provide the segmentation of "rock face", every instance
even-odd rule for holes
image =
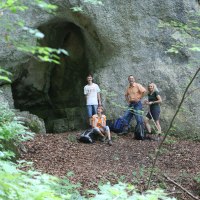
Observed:
[[[85,127],[86,123],[85,102],[83,94],[83,88],[85,84],[86,75],[90,72],[94,73],[95,80],[99,85],[102,90],[103,105],[105,106],[107,118],[115,118],[123,114],[124,109],[121,107],[126,106],[124,98],[124,89],[128,85],[127,76],[133,74],[138,82],[146,86],[150,82],[155,82],[160,90],[163,101],[162,106],[161,123],[165,131],[179,103],[184,90],[190,78],[198,66],[189,67],[189,62],[198,57],[183,49],[180,54],[174,55],[166,52],[171,45],[180,40],[179,34],[169,29],[162,29],[158,27],[159,21],[164,22],[171,20],[179,20],[183,22],[187,20],[190,14],[198,11],[200,7],[198,1],[194,0],[186,1],[179,0],[175,1],[171,0],[129,1],[113,1],[107,0],[103,1],[103,5],[93,5],[82,1],[74,0],[65,1],[63,0],[51,0],[50,2],[58,5],[58,12],[54,15],[49,15],[33,8],[24,15],[18,15],[19,19],[26,15],[26,25],[39,29],[45,33],[45,38],[39,43],[56,48],[64,48],[69,52],[69,56],[61,56],[61,65],[45,63],[40,62],[32,57],[18,52],[15,49],[1,48],[0,55],[1,65],[5,66],[13,71],[15,75],[13,78],[12,89],[15,107],[22,110],[27,110],[36,115],[44,119],[46,125],[47,131],[54,132],[58,132]],[[195,90],[186,101],[184,108],[179,115],[176,121],[177,125],[176,132],[183,132],[198,133],[200,129],[200,119],[198,116],[200,112],[199,94],[199,90]],[[79,13],[73,12],[71,8],[82,4],[84,12]],[[197,78],[191,87],[198,88],[200,83]],[[6,42],[1,39],[0,46],[5,48]],[[14,36],[20,38],[20,31]]]
[[[30,132],[31,131],[37,133],[46,133],[46,129],[45,127],[44,120],[35,115],[31,114],[27,111],[23,111],[21,112],[15,109],[14,108],[14,102],[11,89],[11,86],[7,84],[1,86],[0,91],[0,98],[1,106],[5,105],[7,109],[8,108],[13,109],[17,117],[20,117],[20,121],[24,122],[24,125],[28,127]]]

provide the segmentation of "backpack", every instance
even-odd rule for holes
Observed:
[[[135,139],[139,140],[143,140],[146,139],[146,135],[144,129],[144,124],[142,123],[137,123],[136,128],[135,126],[134,136],[135,134]]]
[[[128,126],[128,124],[126,120],[121,117],[119,117],[119,118],[115,120],[113,124],[111,124],[109,128],[110,128],[110,130],[116,133],[122,133],[124,131],[124,127],[127,126]]]
[[[80,136],[79,140],[80,142],[89,143],[93,143],[94,142],[95,134],[93,130],[94,129],[88,129],[84,131]]]

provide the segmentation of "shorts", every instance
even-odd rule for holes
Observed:
[[[158,106],[150,108],[150,110],[147,114],[146,117],[151,120],[153,116],[154,121],[158,121],[159,120],[160,112],[160,108],[161,107]]]
[[[109,131],[110,130],[108,126],[103,126],[105,127],[99,128],[97,127],[93,128],[94,132],[98,132],[96,133],[100,132],[104,133]]]
[[[95,114],[97,114],[97,109],[98,105],[87,105],[87,113],[89,118],[90,118]]]

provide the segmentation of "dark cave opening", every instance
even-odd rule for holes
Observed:
[[[41,46],[48,46],[54,48],[61,48],[66,50],[69,54],[69,56],[63,55],[60,56],[61,64],[59,65],[51,63],[45,63],[31,57],[28,62],[20,66],[22,68],[20,76],[12,83],[12,90],[15,106],[17,109],[30,111],[30,113],[34,114],[41,118],[45,121],[47,132],[61,132],[83,128],[86,124],[85,109],[85,99],[83,93],[83,87],[86,83],[86,77],[89,72],[88,61],[86,50],[87,49],[84,38],[84,34],[80,28],[74,24],[66,21],[59,22],[53,22],[40,26],[38,29],[45,34],[45,38],[40,42]]]

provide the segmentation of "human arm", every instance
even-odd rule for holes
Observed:
[[[129,98],[128,87],[125,92],[125,99],[128,104],[129,104]]]
[[[98,105],[101,106],[101,98],[100,93],[97,93]]]
[[[128,95],[125,95],[126,102],[129,103],[129,100]]]
[[[87,102],[87,97],[88,93],[87,86],[85,86],[84,89],[84,95]]]
[[[96,83],[96,89],[97,95],[98,105],[101,106],[101,98],[100,91],[101,91],[98,85]]]
[[[92,117],[92,126],[93,128],[97,127],[97,119],[96,121],[94,114]]]
[[[104,115],[101,116],[101,121],[100,122],[102,123],[97,123],[97,126],[102,128],[106,126],[106,116]]]
[[[140,92],[141,96],[141,98],[142,98],[148,93],[146,89],[140,84],[138,84],[138,88]]]

